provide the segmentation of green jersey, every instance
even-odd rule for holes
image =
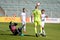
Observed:
[[[34,11],[33,9],[34,21],[40,21],[41,19],[41,15],[40,17],[41,13],[41,10],[35,9]]]

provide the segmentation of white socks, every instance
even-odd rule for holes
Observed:
[[[45,30],[42,30],[42,34],[46,35]]]
[[[26,27],[25,25],[23,29],[24,31],[25,33],[26,31]]]

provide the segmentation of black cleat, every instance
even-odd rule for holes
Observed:
[[[37,33],[36,36],[37,37],[38,37]]]
[[[43,37],[46,37],[46,35],[43,35]]]
[[[44,37],[46,37],[46,35],[42,34],[40,34]]]

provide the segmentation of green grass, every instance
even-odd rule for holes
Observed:
[[[46,32],[47,36],[48,37],[44,37],[40,36],[39,37],[35,37],[34,29],[34,25],[30,23],[27,24],[27,33],[24,33],[28,35],[26,36],[17,36],[19,35],[16,36],[12,35],[11,30],[10,32],[8,25],[10,24],[6,23],[0,23],[0,40],[60,40],[60,24],[46,24],[45,27]],[[21,26],[20,22],[17,27],[17,29],[20,25]]]

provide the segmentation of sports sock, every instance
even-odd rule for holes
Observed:
[[[37,28],[35,26],[35,33],[37,33]]]
[[[26,26],[24,24],[24,31],[26,31]]]
[[[46,35],[45,30],[42,30],[44,35]]]
[[[42,27],[40,27],[40,31],[42,34]]]
[[[22,30],[24,27],[24,25],[23,25],[18,29]]]

